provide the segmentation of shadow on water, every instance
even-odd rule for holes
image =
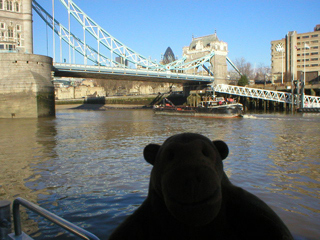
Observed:
[[[101,108],[103,108],[106,102],[105,97],[90,97],[86,98],[83,104],[79,106],[72,108],[75,109],[92,110],[104,110]]]
[[[71,109],[82,110],[105,110],[104,107],[106,105],[102,104],[83,104],[81,105],[73,108]]]

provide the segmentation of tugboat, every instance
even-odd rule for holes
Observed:
[[[238,103],[232,98],[217,97],[217,96],[213,94],[212,95],[213,91],[203,90],[193,90],[195,91],[190,91],[190,95],[188,96],[186,105],[181,105],[177,106],[172,103],[168,98],[164,98],[162,104],[153,106],[154,113],[158,115],[167,115],[190,116],[196,117],[219,118],[231,118],[242,117],[243,111],[243,105],[240,103]]]

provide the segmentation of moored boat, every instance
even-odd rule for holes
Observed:
[[[191,91],[189,96],[187,99],[187,104],[177,106],[172,103],[169,99],[165,98],[163,99],[163,103],[159,105],[154,105],[153,107],[155,114],[160,115],[169,115],[190,116],[197,117],[220,118],[229,118],[242,117],[243,109],[243,105],[240,103],[238,103],[232,98],[225,99],[224,97],[217,97],[214,95],[209,95],[207,91],[203,90],[197,90],[195,91]]]

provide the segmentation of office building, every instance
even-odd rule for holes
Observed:
[[[313,32],[302,33],[298,33],[295,31],[290,31],[283,39],[271,41],[271,58],[272,80],[275,83],[289,84],[293,80],[299,79],[303,81],[304,75],[306,84],[311,84],[318,83],[320,78],[320,24],[315,27]]]

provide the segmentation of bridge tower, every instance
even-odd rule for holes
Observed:
[[[214,76],[215,82],[216,84],[226,83],[227,75],[227,59],[228,47],[227,43],[219,40],[216,33],[215,34],[194,38],[193,37],[190,45],[183,48],[183,55],[187,57],[186,62],[189,62],[201,57],[205,56],[214,51],[215,55],[211,59],[210,64],[211,62],[211,70]],[[191,74],[194,70],[189,70]]]
[[[54,96],[54,88],[51,80],[52,62],[52,58],[33,54],[32,6],[32,0],[0,0],[0,103],[0,118],[33,118],[51,116],[55,115]]]
[[[14,0],[16,1],[8,0],[0,0],[0,13],[1,11],[0,20],[0,50],[16,51],[22,53],[33,53],[33,48],[32,25],[32,0]]]

